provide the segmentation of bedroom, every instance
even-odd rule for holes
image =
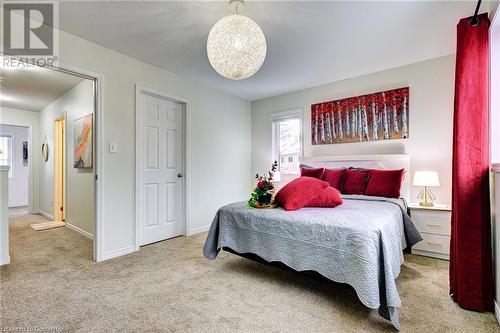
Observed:
[[[462,209],[453,198],[454,121],[458,111],[455,105],[459,40],[458,21],[473,16],[478,2],[346,2],[246,1],[237,11],[257,23],[265,37],[267,51],[255,74],[241,80],[228,79],[218,73],[227,74],[206,51],[210,30],[219,20],[233,13],[238,2],[162,2],[61,2],[57,5],[58,68],[87,73],[96,78],[98,99],[96,137],[96,222],[94,258],[75,261],[69,269],[48,271],[57,261],[41,267],[20,265],[12,255],[10,264],[1,267],[2,328],[43,326],[68,331],[173,331],[390,331],[400,327],[401,331],[498,331],[487,264],[466,261],[462,251],[471,251],[486,262],[493,255],[487,233],[475,234],[479,222],[483,232],[489,224],[484,217],[465,222],[466,232],[450,225],[454,209]],[[281,174],[276,187],[281,188],[298,176],[300,163],[310,167],[406,170],[399,193],[409,203],[412,220],[424,238],[411,249],[394,251],[394,262],[404,259],[399,276],[378,287],[397,287],[388,295],[401,301],[393,321],[385,319],[352,288],[320,270],[330,264],[312,269],[324,275],[296,273],[285,267],[260,264],[221,250],[217,260],[207,261],[202,252],[212,220],[220,208],[235,202],[247,202],[256,184],[254,175],[265,173],[277,159]],[[454,229],[460,239],[457,278],[479,279],[472,289],[455,285],[481,304],[464,304],[464,300],[449,297],[450,244]],[[167,108],[168,127],[160,133],[176,144],[159,150],[152,158],[144,142],[154,137],[141,115],[157,115],[148,105]],[[482,1],[478,14],[486,13],[492,23],[488,32],[485,15],[479,16],[481,30],[489,39],[492,55],[499,51],[497,1]],[[491,109],[484,105],[478,112],[491,113],[491,149],[488,170],[498,163],[496,94],[491,93]],[[248,209],[255,214],[303,214],[314,211],[344,212],[353,202],[344,195],[343,204],[335,208],[305,208],[286,213],[282,208]],[[158,188],[145,174],[161,160],[169,168],[167,186]],[[476,186],[462,202],[464,207],[477,209],[485,201]],[[176,229],[163,228],[157,238],[140,237],[162,218]],[[279,130],[292,123],[288,139],[293,149],[281,149]],[[418,204],[423,188],[432,191],[434,210]],[[466,118],[464,129],[474,130],[473,144],[486,127]],[[386,242],[391,249],[410,244],[401,234]],[[491,56],[491,89],[494,93],[499,64]],[[392,139],[384,127],[395,133],[394,118],[401,136],[406,123],[409,137]],[[376,125],[379,141],[344,142],[365,136],[373,139]],[[390,211],[402,221],[405,211],[392,203]],[[144,205],[150,197],[170,201],[163,205]],[[321,127],[321,118],[336,121],[336,126]],[[279,260],[297,270],[304,270],[293,261]],[[461,74],[477,73],[477,62]],[[462,103],[478,103],[470,95]],[[495,243],[497,229],[492,228],[491,239]],[[46,304],[48,299],[51,307],[35,307],[37,303]],[[367,207],[390,204],[367,202]],[[414,175],[416,171],[434,171],[429,174]],[[468,234],[481,240],[467,241]],[[68,306],[80,311],[65,312]],[[365,269],[360,263],[351,269]],[[388,224],[384,219],[374,223]]]

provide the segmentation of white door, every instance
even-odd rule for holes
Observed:
[[[137,139],[139,140],[137,153],[139,172],[138,204],[139,202],[140,245],[144,245],[181,235],[183,231],[182,225],[183,217],[183,171],[182,158],[183,154],[182,129],[183,116],[182,111],[182,105],[140,93],[139,98],[139,108],[137,117],[138,125]]]

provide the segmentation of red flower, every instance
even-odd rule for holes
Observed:
[[[264,189],[265,187],[265,182],[264,180],[260,180],[257,184],[257,187],[261,189]]]

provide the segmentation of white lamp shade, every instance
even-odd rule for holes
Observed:
[[[235,80],[239,80],[247,78],[255,74],[260,68],[265,60],[267,49],[266,40],[264,34],[258,25],[254,21],[247,17],[240,15],[232,15],[224,17],[220,20],[212,27],[207,40],[207,53],[209,61],[213,68],[221,75],[227,78]]]
[[[436,187],[440,186],[438,175],[438,171],[416,171],[414,175],[413,185],[416,186],[421,186]]]

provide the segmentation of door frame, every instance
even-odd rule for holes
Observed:
[[[136,84],[135,103],[135,131],[134,135],[135,139],[135,185],[134,190],[135,212],[135,229],[134,242],[136,251],[140,251],[140,239],[139,192],[141,178],[140,171],[141,160],[138,153],[140,148],[138,135],[139,131],[139,96],[142,94],[166,100],[167,101],[182,104],[182,125],[183,155],[182,153],[183,169],[180,171],[184,174],[182,187],[183,195],[183,199],[182,210],[183,214],[182,223],[182,236],[189,236],[189,228],[188,207],[190,170],[189,165],[188,123],[189,119],[189,101],[185,98],[142,86]]]
[[[54,220],[58,220],[56,212],[57,210],[56,205],[57,199],[56,182],[57,184],[56,175],[56,170],[59,170],[56,167],[56,160],[55,156],[56,150],[56,143],[55,138],[57,134],[55,126],[56,122],[63,121],[63,141],[62,145],[63,153],[63,158],[62,162],[63,166],[61,172],[62,170],[63,194],[62,192],[63,200],[62,204],[64,209],[62,216],[61,221],[65,222],[66,211],[67,205],[67,160],[68,156],[67,147],[67,140],[66,136],[67,132],[67,112],[65,111],[60,114],[60,116],[54,119],[54,156],[54,200],[53,198],[54,206]]]
[[[57,67],[50,67],[50,69],[91,80],[94,82],[94,107],[93,128],[94,170],[95,178],[94,201],[94,222],[93,255],[93,260],[99,262],[107,259],[104,252],[103,239],[103,221],[102,217],[103,203],[102,166],[104,148],[103,133],[103,127],[100,125],[103,124],[103,91],[104,79],[103,75],[77,67],[65,64],[61,62]]]
[[[28,179],[28,210],[30,214],[38,213],[38,206],[35,211],[34,198],[35,189],[34,172],[34,159],[35,161],[34,153],[35,151],[33,147],[33,126],[22,122],[16,122],[10,121],[4,122],[0,120],[0,125],[24,127],[28,129],[28,174],[29,172]]]
[[[93,260],[98,262],[107,259],[103,250],[103,232],[102,213],[103,201],[102,176],[102,165],[104,148],[100,149],[103,144],[103,130],[101,125],[103,118],[102,112],[103,108],[103,75],[74,66],[69,65],[59,62],[58,66],[45,67],[45,68],[87,79],[94,81],[94,121],[93,126],[94,140],[94,164],[95,184],[94,199],[95,203],[94,216],[94,230],[93,253]],[[30,196],[31,204],[30,209],[34,209],[33,195],[35,186],[33,177],[34,165],[32,162],[34,158],[34,152],[32,130],[32,126],[24,124],[10,124],[15,125],[29,127],[30,131],[30,139],[32,144],[29,147],[29,153],[32,159],[29,159],[30,173]],[[9,232],[7,228],[7,237]]]

